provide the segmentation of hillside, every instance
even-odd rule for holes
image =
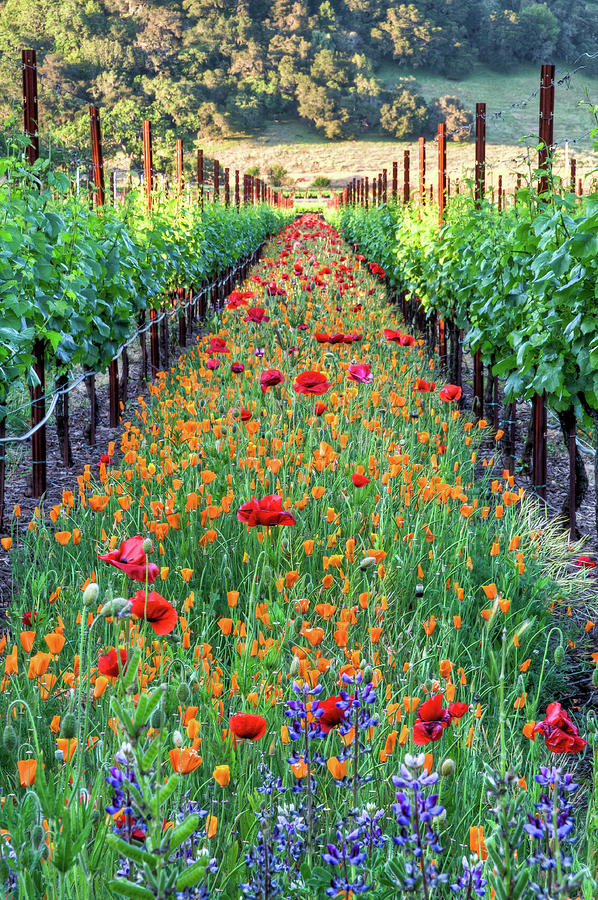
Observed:
[[[585,55],[594,53],[593,37],[598,31],[598,5],[580,0],[549,0],[545,4],[514,0],[507,9],[502,0],[421,0],[397,5],[389,0],[272,0],[236,0],[227,4],[216,0],[8,0],[0,1],[1,117],[7,123],[20,95],[19,48],[30,45],[36,49],[42,75],[40,109],[63,140],[79,146],[87,139],[87,103],[101,106],[107,155],[136,156],[142,119],[151,118],[158,145],[171,146],[175,136],[184,135],[189,148],[200,139],[261,138],[276,121],[302,122],[300,130],[334,141],[365,137],[405,140],[423,133],[433,134],[440,114],[437,98],[453,94],[465,103],[450,110],[452,121],[467,125],[472,100],[483,97],[490,102],[511,94],[517,100],[529,81],[535,88],[535,65],[551,59],[562,60],[564,68],[584,65],[583,75],[598,74],[598,60]],[[526,117],[501,122],[494,139],[509,143],[520,136]]]

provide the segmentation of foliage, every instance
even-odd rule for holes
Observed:
[[[266,119],[297,114],[330,138],[358,136],[365,130],[378,131],[381,107],[397,107],[400,98],[389,96],[383,67],[393,60],[401,66],[433,69],[450,79],[466,78],[478,60],[505,71],[522,62],[534,62],[556,56],[570,65],[583,52],[593,53],[592,37],[598,28],[598,8],[589,0],[549,0],[545,3],[430,0],[392,3],[387,0],[342,0],[338,2],[251,0],[223,3],[212,0],[152,0],[138,5],[125,0],[61,0],[40,3],[35,0],[8,0],[0,6],[0,52],[8,63],[0,77],[3,122],[9,120],[10,98],[18,105],[20,93],[19,46],[35,47],[43,77],[42,126],[50,114],[61,138],[76,147],[88,130],[87,105],[92,101],[102,108],[106,155],[137,155],[141,120],[151,118],[157,147],[179,135],[216,136],[248,131],[260,132]],[[405,112],[398,108],[391,114],[398,121],[416,101],[404,92]],[[585,60],[585,69],[596,69],[598,61]]]

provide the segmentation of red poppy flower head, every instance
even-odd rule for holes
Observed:
[[[240,362],[233,362],[230,367],[230,368],[233,373],[238,374],[244,372],[245,368],[244,364]]]
[[[132,580],[153,582],[158,576],[161,569],[154,563],[147,564],[147,558],[143,549],[144,537],[136,536],[123,541],[117,550],[97,556],[102,560],[125,572]]]
[[[98,660],[98,670],[102,675],[110,677],[117,677],[125,671],[127,666],[127,652],[125,648],[119,648],[118,656],[115,648],[111,647],[106,654],[100,656]]]
[[[369,479],[363,475],[357,474],[352,474],[351,476],[353,484],[356,488],[364,487],[370,483],[370,479]]]
[[[169,634],[174,630],[179,616],[176,611],[166,598],[154,591],[138,590],[131,600],[131,614],[150,623],[152,628],[156,634],[164,635]]]
[[[97,464],[98,466],[105,465],[109,465],[111,462],[111,458],[109,455],[105,454],[101,454],[99,460]]]
[[[436,382],[427,382],[421,378],[417,378],[413,390],[415,392],[430,392],[434,390],[436,386]]]
[[[278,495],[269,495],[259,500],[254,497],[237,510],[237,517],[239,521],[244,522],[251,528],[259,525],[268,526],[281,525],[290,526],[296,523],[296,518],[282,507],[282,497]]]
[[[324,374],[316,371],[309,370],[298,375],[292,387],[297,393],[305,395],[321,395],[326,393],[330,389],[331,385]]]
[[[221,338],[217,337],[212,337],[210,341],[209,348],[209,353],[230,353],[229,349],[226,345],[226,341]]]
[[[355,364],[349,366],[349,380],[360,383],[369,384],[373,381],[373,374],[371,373],[369,364]]]
[[[37,612],[28,611],[23,614],[21,619],[22,625],[26,628],[31,628],[37,617]]]
[[[588,742],[579,735],[577,727],[573,723],[566,712],[558,702],[553,702],[547,707],[545,719],[535,725],[531,735],[534,740],[537,733],[542,733],[547,747],[554,753],[577,753],[584,749]]]
[[[328,410],[329,407],[324,402],[320,402],[315,404],[313,408],[314,415],[321,416],[324,412]]]
[[[462,395],[462,391],[461,387],[452,384],[448,384],[439,391],[439,398],[445,402],[451,402],[458,401]]]
[[[266,322],[270,321],[270,317],[266,315],[266,310],[263,308],[256,308],[258,307],[248,309],[247,316],[242,320],[245,322],[257,323]]]
[[[206,368],[210,370],[216,370],[220,365],[220,361],[215,358],[208,358],[205,362]]]
[[[276,369],[272,369],[262,372],[260,378],[260,384],[262,393],[266,393],[268,389],[283,382],[284,378],[283,373]]]
[[[574,564],[577,568],[591,569],[596,568],[596,563],[591,557],[583,555],[579,555]]]
[[[229,727],[231,731],[237,738],[255,741],[260,739],[266,734],[267,723],[265,718],[259,714],[239,713],[229,718]]]
[[[347,710],[339,708],[338,703],[343,701],[340,696],[333,696],[326,699],[317,701],[317,709],[314,703],[313,712],[319,726],[322,734],[326,734],[333,728],[341,723],[345,718]]]
[[[417,716],[413,730],[413,740],[416,745],[424,745],[441,739],[443,730],[451,724],[452,718],[450,710],[442,707],[443,693],[438,693],[419,706],[417,712]],[[456,704],[460,707],[463,704]]]

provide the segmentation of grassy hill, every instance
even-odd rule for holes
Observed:
[[[401,173],[404,149],[412,150],[412,168],[416,165],[416,143],[366,136],[358,140],[331,142],[316,134],[302,120],[280,120],[267,123],[260,137],[242,136],[203,143],[205,149],[231,168],[246,169],[257,164],[263,176],[276,163],[283,165],[298,186],[306,186],[318,175],[330,177],[334,186],[339,187],[353,176],[373,176],[384,167],[391,170],[393,160],[398,160]],[[529,148],[532,168],[536,159],[535,148],[539,117],[539,98],[537,94],[539,83],[539,67],[522,65],[514,73],[502,74],[478,64],[472,75],[460,82],[453,82],[429,72],[417,71],[416,84],[426,100],[446,94],[455,95],[469,108],[474,109],[477,101],[486,102],[489,175],[490,182],[502,173],[508,186],[514,185],[517,172],[526,172],[526,156]],[[580,102],[598,103],[598,78],[587,77],[582,70],[555,88],[555,141],[557,145],[557,169],[564,159],[564,141],[569,140],[569,154],[577,159],[579,175],[585,176],[598,166],[598,155],[592,152],[591,130],[596,124],[589,110],[579,106]],[[474,160],[474,144],[450,142],[448,146],[448,173],[453,178],[470,175]],[[387,64],[381,73],[389,84],[414,73]],[[429,143],[428,154],[429,184],[435,179],[435,146]],[[556,76],[557,82],[571,70],[559,65]]]

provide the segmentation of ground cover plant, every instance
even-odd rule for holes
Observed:
[[[312,214],[286,227],[269,245],[258,268],[209,320],[197,345],[151,386],[152,397],[123,428],[123,436],[45,518],[13,519],[15,594],[2,647],[0,877],[8,898],[325,897],[594,897],[596,889],[596,723],[590,714],[562,703],[568,658],[585,638],[569,612],[586,586],[585,572],[569,574],[570,548],[556,529],[542,526],[535,503],[481,463],[493,454],[494,434],[458,409],[459,390],[443,378],[388,302],[377,266],[352,253],[334,228]]]

